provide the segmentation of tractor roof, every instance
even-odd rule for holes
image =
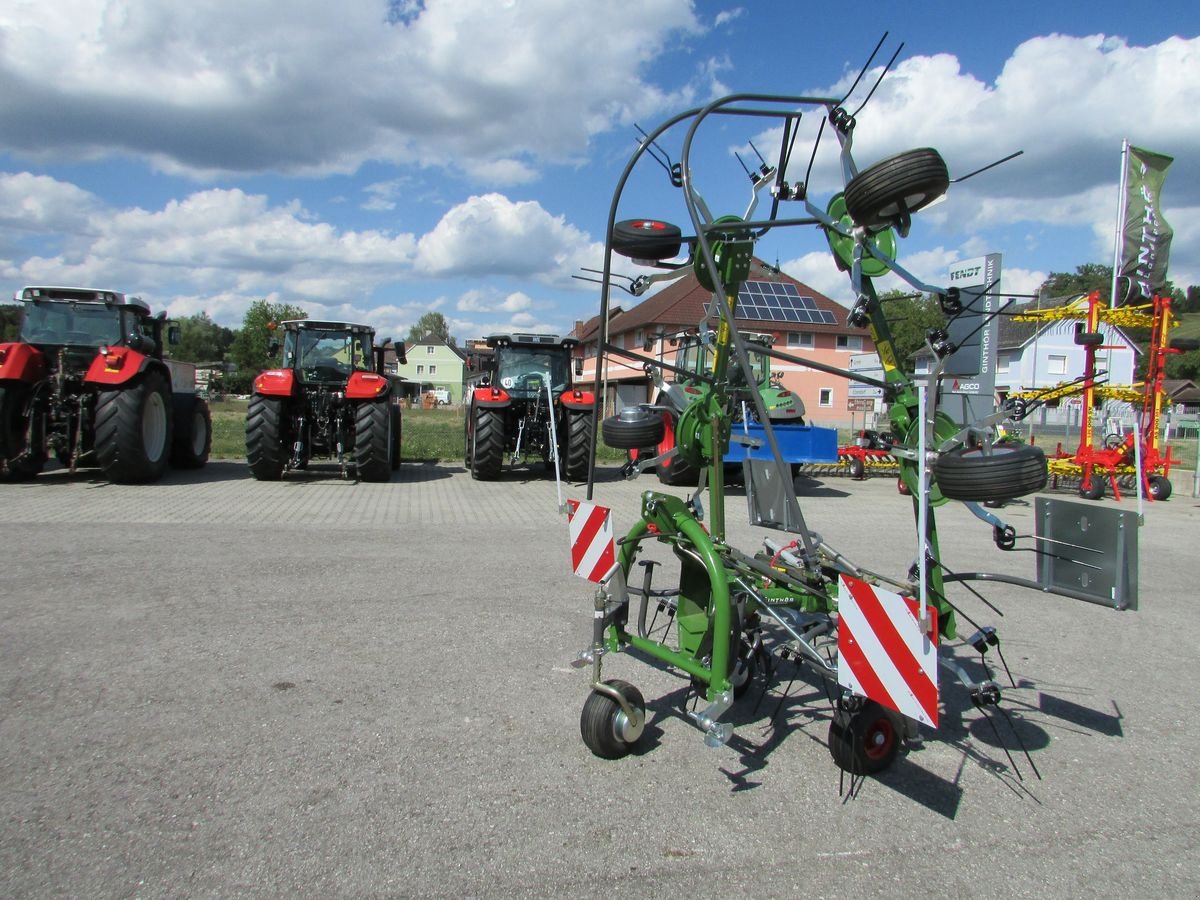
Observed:
[[[374,334],[375,330],[372,326],[345,322],[304,319],[286,320],[280,323],[286,328],[334,331],[348,331],[354,333],[367,333]]]
[[[14,295],[14,300],[45,301],[63,301],[92,303],[135,308],[147,316],[150,312],[149,305],[139,297],[127,297],[124,293],[105,289],[56,286],[28,286],[23,288]]]
[[[490,347],[517,345],[522,346],[535,346],[573,348],[579,343],[577,339],[572,337],[563,338],[557,335],[549,334],[514,333],[498,333],[490,335],[486,338],[486,344]]]

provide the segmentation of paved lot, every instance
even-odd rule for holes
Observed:
[[[728,746],[712,751],[678,711],[685,682],[624,655],[609,659],[605,672],[637,683],[652,708],[645,751],[615,763],[596,759],[582,746],[577,725],[588,676],[568,664],[589,639],[591,590],[568,572],[565,529],[552,482],[517,471],[496,484],[473,483],[460,467],[406,463],[392,485],[347,484],[320,473],[274,485],[254,482],[241,462],[220,462],[148,487],[118,487],[59,471],[30,484],[0,485],[4,594],[0,605],[0,893],[11,896],[415,895],[646,896],[1196,896],[1200,891],[1195,750],[1200,743],[1194,684],[1199,506],[1180,483],[1171,501],[1149,506],[1140,533],[1141,611],[1129,614],[1005,585],[986,588],[1002,619],[964,591],[958,598],[972,618],[997,625],[1018,686],[1005,699],[1044,779],[1014,752],[1023,781],[962,691],[947,690],[943,728],[847,800],[825,745],[829,708],[819,687],[805,682],[734,709],[738,732]],[[889,478],[804,484],[801,500],[808,523],[852,559],[899,576],[913,556],[911,508]],[[1033,555],[995,551],[987,528],[956,506],[939,511],[947,565],[1033,576]],[[618,483],[609,475],[596,491],[625,529],[651,479]],[[740,498],[729,507],[731,540],[751,552],[766,532],[746,526]],[[1031,505],[1001,511],[1022,535],[1033,531]]]

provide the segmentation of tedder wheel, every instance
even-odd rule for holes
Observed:
[[[844,193],[847,211],[856,223],[870,230],[878,230],[894,226],[901,237],[907,234],[911,215],[941,197],[950,186],[946,163],[934,148],[922,148],[904,152],[882,160],[864,169],[847,184]]]
[[[565,478],[569,481],[585,481],[588,476],[592,412],[568,411],[565,426],[565,451],[563,455],[565,462]]]
[[[1078,491],[1080,497],[1084,499],[1095,500],[1102,499],[1105,495],[1105,479],[1097,473],[1093,471],[1090,481],[1090,485],[1086,487],[1082,481]]]
[[[285,399],[265,396],[257,393],[252,396],[247,408],[246,429],[246,441],[247,459],[251,473],[256,480],[275,481],[280,479],[287,460],[288,446],[285,436]]]
[[[880,705],[869,700],[856,712],[837,711],[831,722],[828,737],[830,753],[836,765],[844,771],[857,775],[871,775],[882,771],[890,766],[897,756],[900,746],[900,735],[893,717]]]
[[[605,695],[592,690],[583,707],[580,723],[581,735],[586,746],[597,756],[607,759],[616,759],[626,755],[642,735],[645,719],[645,704],[642,696],[636,687],[622,680],[610,679],[604,683],[620,692],[634,712],[634,718],[630,718],[616,701]]]
[[[475,419],[470,454],[470,469],[472,477],[477,480],[494,480],[500,476],[503,463],[503,456],[505,443],[503,410],[476,408],[474,412]]]
[[[617,222],[613,225],[612,247],[615,252],[628,258],[657,261],[674,258],[680,254],[682,243],[680,227],[662,221],[645,219],[634,219]]]
[[[602,433],[604,441],[608,446],[618,449],[635,449],[660,442],[663,438],[664,424],[663,420],[655,411],[644,406],[626,408],[616,415],[602,421]]]
[[[389,404],[392,439],[390,454],[390,467],[394,472],[400,468],[402,453],[402,414],[399,406],[395,404]]]
[[[162,375],[155,371],[148,371],[132,385],[118,390],[100,392],[97,400],[95,415],[95,446],[98,463],[109,480],[118,483],[144,483],[158,480],[166,468],[172,444],[172,426],[167,385]]]
[[[386,482],[390,479],[393,441],[392,430],[393,421],[389,401],[385,399],[360,402],[355,406],[355,431],[354,440],[357,477],[366,482]]]
[[[1165,500],[1171,496],[1172,490],[1172,482],[1165,476],[1156,474],[1149,477],[1148,481],[1149,485],[1149,494],[1152,499],[1156,501]]]
[[[212,438],[211,412],[205,400],[197,397],[194,402],[190,416],[181,417],[175,424],[175,431],[170,460],[171,465],[178,468],[199,468],[205,465],[210,455]]]
[[[5,460],[4,477],[11,479],[31,478],[40,472],[46,460],[46,453],[28,453],[29,416],[23,411],[29,388],[14,385],[0,389],[0,459]]]
[[[980,502],[1009,500],[1041,490],[1047,482],[1048,472],[1045,455],[1040,447],[1024,444],[996,444],[987,455],[981,447],[961,447],[940,455],[934,462],[933,472],[943,496],[949,499]]]

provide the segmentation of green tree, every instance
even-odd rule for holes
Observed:
[[[271,366],[271,357],[268,352],[268,346],[275,332],[268,327],[269,323],[278,323],[286,320],[307,318],[307,314],[303,309],[287,304],[273,304],[263,299],[252,302],[244,317],[242,327],[236,334],[229,348],[228,356],[236,365],[240,373],[257,373]]]
[[[0,308],[0,341],[7,342],[16,340],[19,335],[23,310],[21,306],[16,304],[2,304]]]
[[[448,321],[441,312],[431,311],[422,315],[415,324],[410,327],[408,338],[409,342],[417,341],[428,335],[433,335],[441,339],[451,346],[456,346],[456,340],[450,334]]]
[[[946,320],[937,300],[929,296],[915,295],[897,290],[881,293],[880,298],[891,331],[898,364],[901,370],[911,374],[915,366],[915,356],[924,349],[927,332],[931,329],[946,327]]]
[[[1063,297],[1099,291],[1102,298],[1107,299],[1111,296],[1113,271],[1112,266],[1095,263],[1087,263],[1076,267],[1075,273],[1053,272],[1038,290],[1043,297]],[[1163,295],[1170,296],[1176,309],[1187,302],[1187,295],[1168,280],[1163,285]]]
[[[213,322],[204,312],[178,320],[181,333],[180,342],[171,349],[171,356],[176,359],[193,362],[214,362],[223,360],[235,338],[234,332]]]

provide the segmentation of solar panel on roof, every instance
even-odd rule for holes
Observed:
[[[739,291],[736,318],[740,320],[785,322],[809,324],[838,325],[837,318],[833,313],[819,308],[812,297],[800,295],[793,283],[749,281],[744,283]],[[716,314],[714,308],[709,314]]]

